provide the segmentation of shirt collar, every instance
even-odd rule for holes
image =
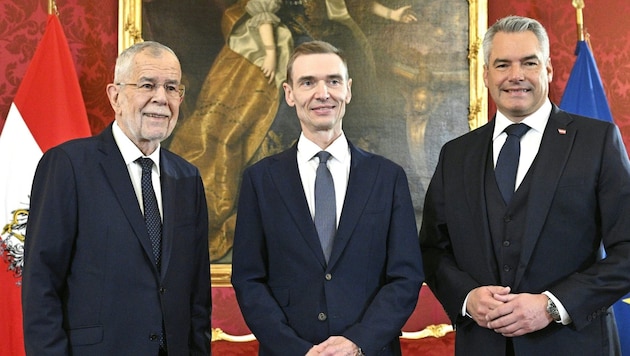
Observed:
[[[132,164],[134,161],[141,157],[147,157],[152,159],[159,175],[160,171],[160,144],[158,147],[151,155],[145,156],[135,144],[127,137],[119,126],[115,120],[112,126],[112,132],[116,143],[123,157],[125,164],[128,165]]]
[[[552,109],[552,105],[549,99],[547,98],[543,105],[536,111],[521,121],[523,123],[529,126],[531,130],[535,130],[541,134],[543,133],[549,118]],[[505,116],[501,112],[497,111],[495,118],[495,124],[493,136],[493,140],[497,138],[504,131],[506,127],[514,123]]]
[[[301,133],[297,144],[298,156],[298,162],[305,162],[311,160],[316,154],[322,150],[319,146],[307,138]],[[345,162],[349,156],[349,146],[344,133],[342,132],[340,136],[328,146],[325,150],[331,154],[333,158],[341,162]]]

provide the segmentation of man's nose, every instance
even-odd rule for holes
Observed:
[[[328,86],[327,86],[325,81],[319,81],[316,87],[316,96],[318,99],[322,99],[324,100],[329,98],[329,91]]]
[[[524,79],[524,71],[522,65],[518,64],[510,67],[509,72],[509,79],[519,81]]]

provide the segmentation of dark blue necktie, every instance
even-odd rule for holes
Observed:
[[[152,181],[152,167],[154,163],[150,158],[141,158],[135,160],[142,166],[142,176],[141,181],[145,222],[152,246],[152,250],[158,271],[160,270],[161,262],[162,222]],[[161,349],[166,350],[166,342],[163,322],[159,338],[159,344]]]
[[[336,231],[336,203],[333,179],[331,174],[327,166],[327,161],[332,155],[325,151],[321,151],[316,155],[319,159],[319,164],[316,171],[315,188],[315,207],[314,220],[324,254],[327,262],[328,262],[332,249],[333,241]]]
[[[161,258],[162,223],[156,197],[152,182],[151,173],[154,162],[149,158],[140,158],[136,160],[142,167],[142,176],[141,181],[144,212],[144,217],[147,229],[151,242],[156,265],[159,271]]]
[[[495,169],[495,177],[500,191],[506,204],[509,204],[515,190],[516,177],[520,155],[520,138],[528,131],[530,127],[524,124],[512,124],[504,130],[508,136],[499,154]]]

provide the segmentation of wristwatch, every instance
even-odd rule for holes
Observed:
[[[549,298],[547,304],[546,310],[547,312],[552,318],[555,322],[560,322],[561,320],[561,316],[554,302]]]

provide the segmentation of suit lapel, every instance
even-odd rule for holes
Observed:
[[[525,270],[541,232],[548,213],[561,175],[568,160],[574,141],[577,132],[570,128],[571,117],[560,110],[554,105],[552,113],[546,126],[536,160],[527,204],[527,222],[523,239],[523,247],[520,258],[519,267],[516,272],[514,287],[516,288],[524,274]]]
[[[338,227],[329,261],[329,266],[333,266],[340,257],[352,234],[365,208],[369,196],[366,192],[371,191],[379,171],[379,168],[372,159],[373,155],[358,149],[349,142],[351,156],[351,165],[346,194]]]
[[[471,133],[479,137],[471,141],[471,146],[467,148],[466,158],[464,162],[464,175],[469,182],[465,187],[466,201],[472,216],[472,221],[478,221],[483,223],[470,227],[476,231],[472,236],[484,236],[488,238],[482,238],[482,253],[486,256],[480,260],[485,264],[485,268],[493,274],[495,281],[499,281],[499,273],[497,267],[497,261],[492,241],[489,225],[489,218],[487,212],[485,185],[485,179],[488,159],[492,151],[490,147],[492,140],[492,136],[494,129],[494,120]]]
[[[291,149],[287,150],[272,158],[274,161],[268,166],[268,171],[284,205],[291,215],[296,226],[305,242],[313,252],[321,265],[325,268],[326,262],[315,226],[310,213],[307,202],[297,164],[297,147],[295,144]]]
[[[172,172],[170,170],[169,160],[161,153],[160,158],[161,165],[160,170],[161,189],[162,191],[163,224],[162,247],[161,270],[161,275],[164,276],[166,271],[167,271],[170,260],[173,241],[175,235],[174,226],[176,225],[175,218],[175,196],[176,192],[175,185],[175,179]]]
[[[100,164],[103,169],[106,178],[109,182],[122,210],[126,216],[131,227],[150,261],[153,261],[153,255],[151,245],[145,225],[144,219],[125,164],[121,154],[114,140],[110,125],[100,136],[101,140],[99,149],[105,155]],[[152,268],[156,268],[154,263]]]

